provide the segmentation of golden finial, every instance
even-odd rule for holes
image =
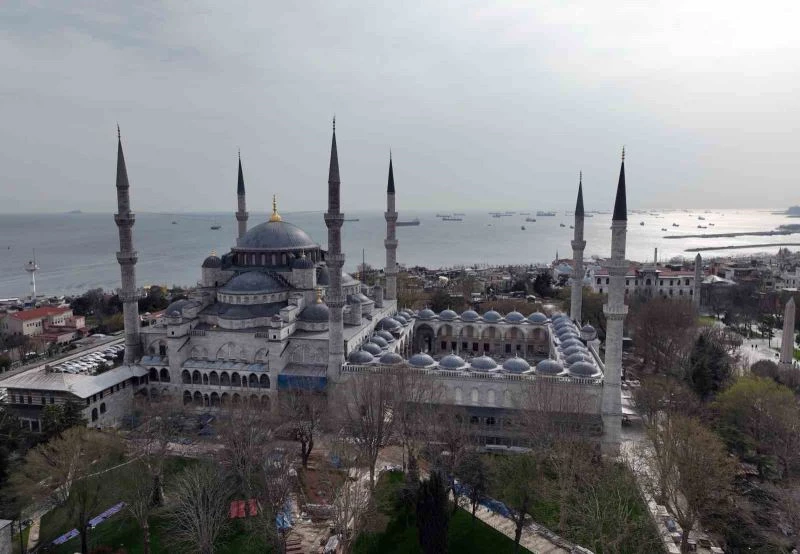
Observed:
[[[211,252],[211,256],[215,257],[217,256],[217,252],[216,249],[212,249]]]
[[[280,215],[278,214],[277,209],[277,202],[276,195],[273,195],[273,202],[272,200],[273,207],[273,211],[271,216],[269,220],[271,222],[280,222],[282,219]]]
[[[322,289],[319,287],[317,287],[316,290],[316,303],[318,304],[322,303]]]

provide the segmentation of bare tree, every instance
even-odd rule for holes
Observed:
[[[283,431],[288,433],[291,438],[300,444],[301,463],[304,468],[308,468],[308,461],[315,445],[315,440],[323,425],[327,411],[327,398],[322,392],[315,390],[309,382],[307,386],[302,386],[286,392],[281,396],[281,412],[285,422],[281,426]]]
[[[14,475],[14,481],[21,494],[39,501],[50,500],[59,505],[66,505],[71,519],[80,534],[82,554],[88,552],[88,522],[100,508],[104,493],[114,483],[106,474],[122,462],[123,450],[122,442],[116,435],[94,431],[81,427],[72,427],[62,432],[61,437],[55,437],[29,451],[19,473]]]
[[[392,375],[392,387],[396,396],[392,413],[396,432],[404,449],[404,462],[407,457],[410,464],[412,459],[416,461],[420,454],[421,449],[431,442],[435,436],[431,423],[434,419],[437,408],[444,394],[444,390],[441,381],[421,371],[408,367],[403,367],[397,369]]]
[[[529,519],[528,513],[536,500],[540,490],[542,477],[542,470],[541,461],[535,454],[517,454],[500,457],[496,460],[494,475],[496,486],[500,496],[512,510],[512,517],[515,527],[515,552],[519,552],[519,544],[523,528]]]
[[[396,421],[393,411],[396,405],[396,392],[393,388],[394,380],[390,372],[375,372],[353,375],[342,384],[342,415],[345,432],[351,435],[360,452],[360,459],[369,467],[370,488],[374,490],[376,462],[381,449],[387,446],[394,432]]]
[[[673,515],[683,531],[680,551],[687,552],[689,533],[700,519],[721,512],[730,490],[734,472],[734,465],[721,441],[696,419],[676,415],[648,431],[649,439],[657,448],[644,448],[640,454],[645,463],[644,470],[639,473],[655,497],[661,496],[668,511]]]
[[[268,455],[274,447],[272,443],[273,435],[273,420],[269,413],[257,405],[241,404],[233,406],[222,414],[220,430],[223,445],[222,456],[242,490],[249,498],[253,497],[257,488],[256,480],[263,464]]]
[[[697,329],[696,314],[691,301],[662,298],[654,298],[633,303],[629,320],[629,331],[635,338],[635,350],[642,358],[644,366],[658,373],[673,373],[687,356]]]
[[[230,498],[231,484],[219,466],[212,462],[205,462],[189,466],[176,480],[173,489],[174,504],[171,512],[172,536],[177,543],[202,554],[213,554],[217,543],[228,523],[228,511]]]
[[[143,554],[150,554],[150,546],[151,540],[149,520],[154,508],[153,499],[153,480],[148,465],[139,458],[131,464],[128,470],[124,472],[119,483],[128,510],[142,530]]]
[[[340,462],[340,466],[346,476],[345,482],[335,493],[333,503],[333,523],[335,532],[339,535],[340,545],[344,553],[349,552],[353,541],[359,532],[369,505],[370,489],[365,478],[359,471],[361,451],[348,437],[342,435],[335,438],[331,445],[331,453],[335,455]]]
[[[463,459],[473,447],[474,443],[469,417],[466,409],[457,406],[447,405],[440,405],[431,423],[438,444],[441,448],[437,446],[438,454],[433,461],[435,465],[440,465],[446,474],[450,476],[449,487],[454,500],[453,513],[457,510],[459,503],[459,496],[455,481],[456,468],[460,465]],[[440,452],[443,447],[444,452]]]

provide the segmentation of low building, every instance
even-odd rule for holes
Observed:
[[[695,283],[695,273],[693,269],[674,269],[658,265],[650,265],[631,264],[625,275],[625,296],[635,295],[685,298],[691,299],[694,295]],[[591,279],[591,288],[594,293],[607,294],[610,283],[610,277],[606,268],[598,268],[593,273]]]
[[[21,311],[7,313],[0,322],[0,333],[7,336],[22,336],[37,338],[43,342],[65,343],[80,337],[85,327],[85,317],[74,315],[72,309],[68,307],[52,307],[48,306]]]

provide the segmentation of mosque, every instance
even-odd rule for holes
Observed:
[[[520,440],[510,430],[520,410],[533,408],[518,401],[532,387],[546,385],[552,387],[536,410],[553,411],[553,390],[574,391],[581,400],[570,408],[584,417],[608,453],[618,450],[620,437],[622,326],[627,309],[624,304],[625,242],[627,223],[624,150],[612,222],[612,256],[608,266],[609,280],[605,358],[601,360],[598,337],[590,325],[581,325],[582,282],[574,280],[570,314],[487,313],[397,309],[397,288],[395,187],[391,157],[387,183],[385,286],[367,286],[342,271],[341,228],[345,217],[341,211],[339,166],[334,121],[328,180],[328,209],[323,216],[328,230],[327,251],[309,235],[280,216],[275,198],[270,218],[249,228],[241,158],[238,165],[237,202],[238,239],[229,252],[219,256],[213,253],[203,261],[198,285],[188,298],[171,303],[158,324],[140,329],[138,321],[132,229],[135,218],[130,209],[128,178],[120,139],[118,146],[117,180],[118,212],[115,217],[120,237],[121,294],[125,323],[125,364],[144,370],[141,384],[151,396],[169,395],[199,406],[214,407],[238,402],[258,403],[271,411],[278,408],[274,397],[281,390],[300,387],[323,390],[330,383],[356,379],[367,373],[402,368],[428,376],[445,390],[440,402],[465,407],[485,443],[512,446]],[[572,246],[575,274],[582,274],[584,209],[581,181],[578,190]]]

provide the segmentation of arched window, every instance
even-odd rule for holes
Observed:
[[[456,387],[454,391],[455,403],[459,404],[463,402],[463,393],[461,388],[460,387]]]
[[[210,394],[210,398],[211,406],[212,406],[216,407],[220,405],[220,398],[218,394],[219,393],[214,392]]]
[[[163,382],[170,382],[170,377],[169,372],[166,368],[162,368],[160,371],[160,380]]]
[[[241,404],[241,397],[238,393],[234,393],[232,398],[232,402],[234,405],[238,405]]]
[[[106,411],[106,405],[105,403],[101,403],[100,406],[100,414],[104,414]]]
[[[231,385],[237,387],[242,386],[241,380],[239,374],[235,371],[231,376]]]
[[[260,387],[262,388],[269,389],[270,387],[270,381],[268,375],[264,374],[260,376]]]
[[[204,386],[209,384],[209,377],[207,374],[203,374],[202,378]]]
[[[258,376],[255,374],[250,374],[249,379],[249,386],[252,388],[257,388],[259,387],[259,383]]]
[[[220,383],[219,379],[219,375],[214,371],[212,371],[209,375],[209,383],[212,385],[219,385]]]
[[[184,391],[183,394],[183,401],[184,405],[191,403],[192,399],[192,394],[188,391]]]
[[[220,377],[220,385],[223,386],[230,386],[230,378],[228,373],[226,372],[221,372]]]
[[[228,393],[223,393],[220,398],[221,405],[223,406],[227,406],[229,402],[230,396]]]
[[[192,383],[195,384],[200,384],[201,382],[201,375],[199,371],[198,370],[194,370],[192,374]]]
[[[479,403],[479,392],[477,388],[473,388],[471,391],[471,402],[475,404]]]
[[[149,378],[151,382],[156,382],[159,380],[158,371],[154,368],[151,367],[149,370]]]
[[[181,373],[182,383],[185,384],[190,384],[191,382],[191,375],[188,370],[184,369]]]
[[[98,413],[97,408],[93,408],[91,414],[91,421],[93,422],[97,421],[98,417]]]
[[[197,391],[196,391],[193,396],[194,403],[199,406],[203,406],[203,398],[201,393]]]
[[[496,399],[494,390],[489,390],[487,394],[487,403],[494,406]]]
[[[271,401],[270,397],[266,395],[262,395],[261,400],[261,404],[266,410],[270,410],[271,405]]]

